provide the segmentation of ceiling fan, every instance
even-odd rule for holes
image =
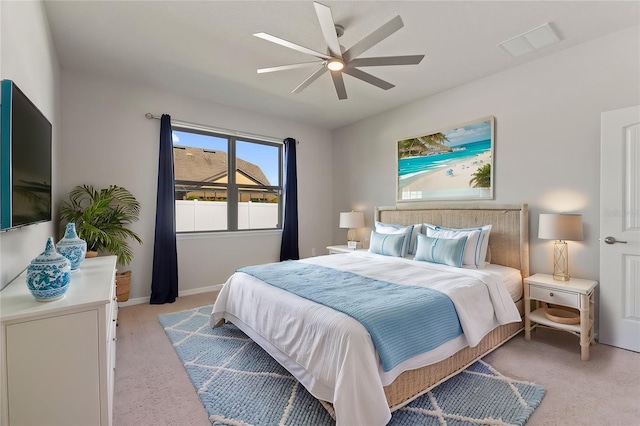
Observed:
[[[257,73],[265,73],[321,65],[315,72],[294,89],[292,93],[299,93],[328,70],[331,75],[339,100],[348,99],[342,74],[344,73],[385,90],[395,87],[394,85],[361,70],[357,67],[400,65],[412,65],[419,64],[425,55],[391,56],[381,57],[357,58],[364,52],[402,28],[404,25],[400,16],[395,17],[361,40],[350,48],[342,52],[338,39],[344,30],[342,26],[335,24],[329,7],[319,3],[313,2],[328,49],[328,54],[322,53],[265,33],[256,33],[254,36],[315,57],[322,61],[316,61],[258,69]]]

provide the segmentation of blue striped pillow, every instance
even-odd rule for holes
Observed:
[[[433,238],[421,234],[417,236],[417,246],[415,260],[443,264],[456,267],[461,267],[463,263],[463,257],[467,236],[455,239]]]
[[[481,268],[485,267],[489,237],[492,225],[487,225],[476,228],[469,228],[459,229],[442,227],[425,223],[423,226],[423,233],[430,237],[439,238],[459,238],[466,235],[468,239],[465,248],[463,260],[463,265],[475,266],[477,268]]]
[[[401,257],[404,255],[403,248],[405,240],[405,234],[385,234],[372,231],[371,234],[369,252],[389,256]]]
[[[403,225],[389,224],[376,221],[375,224],[375,231],[382,234],[400,234],[404,233],[406,237],[403,247],[403,256],[410,254],[415,254],[415,239],[421,228],[422,224],[405,226]]]

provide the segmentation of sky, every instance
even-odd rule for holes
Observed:
[[[491,120],[486,120],[481,122],[467,125],[442,132],[450,142],[446,145],[454,146],[490,139],[491,137]]]
[[[239,141],[236,147],[236,154],[238,158],[245,160],[259,166],[269,181],[273,185],[278,185],[278,149],[271,146]],[[222,138],[178,131],[173,130],[173,141],[174,145],[195,147],[227,152],[227,140]]]

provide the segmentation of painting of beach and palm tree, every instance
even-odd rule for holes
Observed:
[[[490,116],[477,120],[420,136],[399,140],[397,154],[398,162],[397,201],[454,200],[493,199],[493,173],[494,117]]]

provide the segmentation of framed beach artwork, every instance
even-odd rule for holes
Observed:
[[[494,116],[489,116],[470,122],[454,126],[435,132],[400,140],[397,143],[398,174],[397,179],[397,201],[460,200],[472,200],[493,199],[493,160],[494,138]]]

